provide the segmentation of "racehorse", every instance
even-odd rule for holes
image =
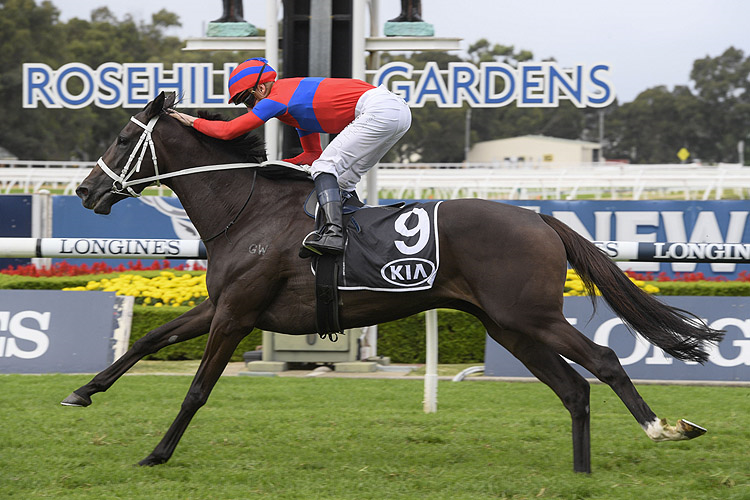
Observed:
[[[313,220],[303,213],[302,205],[314,186],[308,176],[291,169],[242,165],[265,160],[264,143],[251,135],[235,141],[217,141],[182,125],[164,112],[174,106],[175,96],[162,93],[127,123],[76,191],[85,207],[106,215],[114,204],[159,180],[174,191],[206,245],[209,262],[206,281],[209,298],[181,316],[147,333],[123,356],[63,401],[66,406],[89,406],[93,394],[104,391],[140,359],[167,346],[209,333],[204,355],[177,416],[159,444],[139,465],[156,465],[168,461],[196,411],[202,407],[242,338],[255,328],[289,334],[306,334],[316,331],[314,283],[309,261],[297,256],[301,240],[313,229]],[[663,304],[638,288],[597,247],[555,218],[524,209],[486,200],[447,200],[440,205],[439,234],[441,264],[431,289],[398,293],[367,291],[341,291],[341,328],[352,328],[387,322],[433,308],[452,308],[473,314],[483,323],[492,339],[506,348],[559,397],[572,418],[574,471],[590,473],[589,384],[562,356],[581,365],[613,389],[652,441],[690,440],[706,430],[682,419],[673,426],[656,416],[637,391],[612,349],[593,343],[566,321],[562,311],[567,262],[578,272],[592,296],[596,286],[607,303],[636,332],[677,359],[706,362],[708,343],[720,341],[722,334],[689,313]],[[259,245],[268,248],[263,255],[247,250]]]

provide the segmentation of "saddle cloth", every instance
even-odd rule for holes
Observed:
[[[426,290],[431,288],[439,268],[438,207],[443,202],[430,202],[386,207],[364,207],[353,213],[347,224],[346,246],[339,274],[338,290],[362,290],[396,292]]]

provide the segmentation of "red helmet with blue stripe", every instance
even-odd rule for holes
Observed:
[[[243,91],[256,88],[259,84],[264,83],[273,82],[277,77],[276,71],[270,66],[265,58],[251,58],[241,63],[231,72],[228,86],[230,98],[228,102],[233,103],[236,97]]]

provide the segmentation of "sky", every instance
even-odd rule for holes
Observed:
[[[509,45],[532,52],[536,61],[553,58],[562,66],[608,64],[616,95],[621,103],[633,101],[641,91],[657,86],[690,85],[689,75],[694,61],[707,56],[717,57],[732,45],[750,56],[750,33],[747,28],[750,17],[750,1],[739,0],[422,0],[422,14],[425,21],[433,24],[437,37],[461,37],[462,50],[483,37],[494,44]],[[120,20],[127,13],[137,20],[149,22],[153,13],[166,9],[179,15],[183,27],[168,30],[167,34],[186,39],[204,36],[207,23],[221,16],[223,3],[219,0],[51,0],[61,12],[62,22],[74,17],[88,20],[93,9],[106,5]],[[243,7],[246,20],[261,29],[265,29],[267,0],[244,0]],[[400,13],[400,0],[379,0],[380,35],[384,22]]]

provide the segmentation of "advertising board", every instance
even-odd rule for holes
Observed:
[[[645,244],[686,242],[700,244],[727,244],[725,250],[735,252],[737,260],[746,259],[747,247],[750,242],[750,209],[744,200],[702,201],[606,201],[584,200],[563,201],[543,200],[500,200],[504,202],[554,216],[569,225],[585,237],[594,241],[640,242]],[[99,215],[83,208],[76,196],[53,196],[53,237],[58,238],[112,238],[197,240],[199,236],[177,198],[145,196],[137,199],[126,199],[114,206],[111,215]],[[704,278],[734,280],[748,275],[750,267],[747,263],[685,262],[686,258],[694,257],[693,247],[703,250],[707,257],[718,254],[711,245],[673,245],[666,246],[654,245],[659,262],[622,262],[618,264],[622,269],[644,274],[656,279],[660,276],[674,278],[690,273],[701,273]],[[0,196],[0,236],[30,236],[31,196]],[[76,259],[69,262],[81,264],[102,261],[93,254],[96,247],[92,246],[92,259]],[[108,259],[109,265],[126,264],[131,259]],[[603,248],[613,259],[612,248]],[[172,260],[173,265],[180,265],[184,260]],[[381,200],[382,205],[399,200]],[[0,268],[6,267],[5,261],[0,261]]]
[[[660,349],[633,335],[621,321],[602,300],[598,301],[595,315],[589,297],[565,297],[564,313],[567,320],[595,343],[613,348],[629,376],[634,379],[657,380],[742,381],[750,381],[750,297],[659,297],[663,302],[691,312],[704,320],[713,328],[726,330],[725,337],[719,345],[711,349],[709,361],[703,365],[677,360],[666,354]],[[492,376],[527,377],[532,376],[530,372],[506,350],[487,336],[485,356],[485,375]],[[584,376],[591,378],[592,374],[571,361],[572,366]]]
[[[86,292],[39,290],[0,290],[0,373],[87,373],[101,371],[127,350],[132,317],[133,297],[117,297],[114,292]]]
[[[748,217],[750,209],[747,202],[742,200],[696,201],[672,201],[652,200],[630,201],[588,201],[584,200],[562,201],[520,201],[505,201],[505,202],[554,216],[567,224],[588,239],[598,241],[671,242],[720,243],[750,243],[750,229]],[[682,273],[702,273],[708,277],[724,277],[728,279],[736,279],[742,271],[748,271],[748,264],[680,262],[680,257],[688,254],[676,252],[670,262],[624,262],[619,264],[621,269],[644,273],[652,273],[654,277],[663,272],[666,276],[673,277]]]
[[[100,215],[84,208],[77,196],[53,196],[53,238],[122,238],[158,240],[169,239],[198,240],[199,236],[177,198],[147,196],[123,200],[114,206],[110,215]],[[89,264],[102,261],[102,257],[97,257],[97,245],[87,245],[83,241],[76,249],[77,258],[67,261],[72,264]],[[138,258],[133,256],[123,259],[107,259],[107,264],[115,267],[119,264],[125,265]],[[166,259],[171,256],[173,249],[165,246],[162,250]],[[172,267],[185,263],[187,260],[171,259],[170,263]],[[91,258],[80,257],[86,254],[84,249],[88,247]],[[143,261],[147,266],[151,261]],[[53,259],[57,262],[65,259]]]

